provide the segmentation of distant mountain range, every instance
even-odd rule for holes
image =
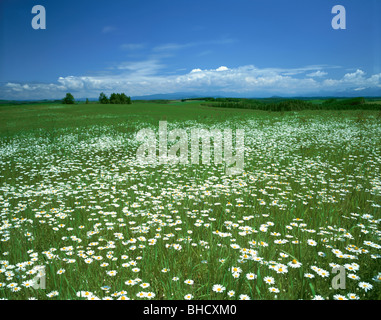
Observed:
[[[216,93],[211,92],[207,93],[189,93],[183,92],[163,94],[158,94],[139,96],[131,96],[131,100],[170,100],[193,99],[208,97],[219,98],[249,98],[253,99],[274,98],[280,99],[283,98],[287,99],[291,98],[298,99],[312,99],[335,98],[351,98],[355,97],[374,98],[381,97],[381,89],[362,89],[364,90],[352,91],[345,91],[334,94],[330,92],[323,92],[318,96],[315,94],[299,96],[287,95],[275,95],[271,96],[263,95],[256,95],[231,93],[227,92],[222,93],[220,92]],[[21,103],[34,102],[44,103],[61,101],[58,99],[41,99],[39,100],[0,100],[0,104],[19,102]],[[76,97],[74,92],[75,101],[85,101],[86,98],[80,98]],[[98,98],[88,98],[91,101],[98,101]]]
[[[184,93],[184,92],[165,94],[158,94],[142,96],[131,96],[132,100],[172,100],[189,99],[193,99],[203,97],[225,98],[229,97],[234,98],[260,98],[258,99],[267,98],[280,98],[311,99],[334,98],[348,98],[359,97],[370,98],[381,97],[381,88],[379,89],[366,89],[355,91],[353,90],[334,93],[330,92],[322,92],[317,97],[316,93],[312,94],[307,94],[302,96],[286,95],[276,95],[272,96],[264,95],[239,94],[231,92],[227,92],[221,93],[222,92],[215,93],[211,92],[207,93]]]

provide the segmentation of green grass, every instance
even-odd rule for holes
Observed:
[[[153,292],[156,299],[184,299],[185,294],[192,294],[194,299],[239,299],[243,294],[253,299],[310,299],[321,296],[326,299],[334,299],[335,295],[353,293],[360,299],[380,299],[380,283],[375,277],[380,276],[380,190],[381,118],[378,111],[364,110],[312,110],[281,112],[208,107],[197,101],[158,103],[140,101],[129,105],[80,104],[76,105],[47,104],[19,105],[0,105],[0,299],[78,299],[78,291],[86,291],[99,298],[149,299],[136,296],[140,292]],[[158,129],[159,120],[167,120],[169,129],[202,127],[207,129],[240,128],[245,130],[245,167],[242,175],[226,176],[222,165],[140,165],[134,161],[138,145],[134,135],[142,128]],[[39,265],[46,266],[46,289],[25,288],[23,282],[34,278],[33,268]],[[333,263],[346,267],[346,289],[332,289]],[[363,281],[374,287],[368,292],[358,286]],[[221,294],[211,290],[217,283],[226,289]],[[288,266],[294,260],[302,264],[297,269]],[[274,278],[275,284],[266,283],[266,277]],[[349,279],[348,274],[355,274],[360,280]],[[59,294],[54,297],[46,296],[55,290]],[[256,275],[254,281],[246,278],[251,274]],[[329,272],[328,278],[321,275],[322,271]],[[108,274],[113,270],[118,271],[114,277]],[[227,296],[228,291],[234,291],[234,297]],[[304,276],[308,273],[315,275],[310,279]],[[13,293],[12,286],[21,288]],[[280,292],[270,292],[271,286]]]

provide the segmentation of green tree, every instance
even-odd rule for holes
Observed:
[[[131,104],[131,98],[127,96],[123,93],[112,93],[110,97],[110,103],[113,104]]]
[[[110,102],[107,96],[102,92],[99,97],[99,102],[102,104],[108,104]]]
[[[127,96],[123,93],[120,94],[120,99],[122,104],[131,104],[131,98],[128,96]]]
[[[62,101],[63,104],[74,104],[75,102],[75,100],[72,94],[71,93],[67,93],[65,98]]]
[[[86,98],[86,102],[84,103],[89,104],[89,100],[90,99]]]
[[[110,103],[113,104],[120,104],[122,103],[120,97],[120,95],[115,93],[112,93],[110,97]]]

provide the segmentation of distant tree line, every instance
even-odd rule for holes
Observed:
[[[132,104],[131,97],[127,96],[123,93],[112,93],[109,98],[102,92],[99,97],[98,101],[102,104]],[[75,104],[75,100],[72,94],[71,93],[67,93],[65,97],[60,101],[64,104]],[[90,102],[88,98],[86,98],[85,104],[89,104]]]
[[[322,103],[313,103],[309,101],[294,99],[270,99],[261,101],[254,99],[232,98],[208,98],[203,105],[212,107],[248,109],[279,112],[290,111],[313,110],[381,110],[381,106],[379,104],[371,103],[367,103],[365,99],[361,97],[358,98],[344,99],[330,99],[326,100]]]
[[[99,97],[99,102],[102,104],[132,104],[131,97],[127,96],[123,93],[112,93],[109,98],[102,92]]]

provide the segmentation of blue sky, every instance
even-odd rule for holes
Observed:
[[[0,0],[0,99],[40,99],[61,98],[69,91],[77,98],[97,98],[100,93],[124,92],[128,95],[135,96],[181,92],[191,95],[221,95],[251,97],[284,96],[307,96],[359,94],[381,94],[381,0],[308,0],[129,0],[96,1],[92,0],[72,1],[22,0]],[[331,25],[332,7],[338,3],[346,8],[346,30],[334,30]],[[46,30],[34,30],[30,24],[34,16],[31,12],[33,6],[39,4],[46,8]]]

